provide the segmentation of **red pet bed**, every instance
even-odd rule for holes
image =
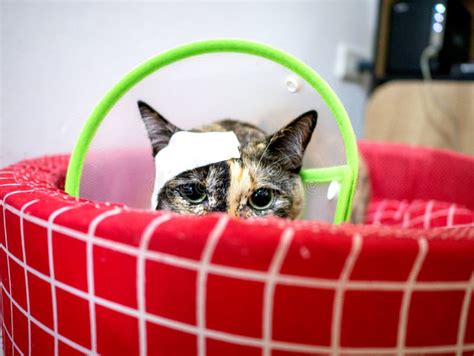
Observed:
[[[1,284],[3,307],[2,329],[5,354],[69,355],[98,353],[105,355],[328,355],[400,355],[404,354],[471,355],[474,351],[474,193],[474,159],[453,153],[402,146],[363,143],[361,148],[369,167],[373,185],[373,199],[367,215],[367,225],[331,225],[316,222],[269,219],[250,221],[234,220],[220,214],[203,217],[180,216],[167,213],[135,210],[117,204],[99,203],[71,198],[62,191],[68,156],[56,156],[24,161],[0,171]]]

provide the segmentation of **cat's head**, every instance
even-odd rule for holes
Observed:
[[[168,210],[180,213],[201,215],[213,212],[226,212],[233,216],[244,218],[258,217],[272,215],[294,219],[301,214],[304,202],[303,184],[299,175],[305,150],[310,140],[317,121],[317,111],[310,111],[303,114],[275,133],[268,136],[252,125],[228,120],[212,124],[205,128],[191,131],[234,131],[240,142],[240,158],[235,158],[182,172],[166,182],[156,195],[152,209]],[[164,118],[155,110],[143,102],[139,102],[138,106],[150,139],[154,157],[168,144],[173,134],[181,130]]]

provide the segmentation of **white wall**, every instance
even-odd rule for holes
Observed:
[[[96,103],[112,85],[137,64],[161,51],[188,41],[218,37],[240,37],[265,42],[295,55],[311,66],[325,78],[340,97],[350,116],[357,134],[361,133],[366,90],[357,84],[341,82],[333,74],[337,43],[346,42],[368,53],[372,52],[376,12],[376,0],[317,0],[302,2],[290,1],[268,2],[259,1],[247,2],[90,2],[64,1],[55,3],[39,1],[32,3],[13,1],[2,2],[1,28],[1,106],[0,167],[25,158],[46,154],[71,151],[75,140],[86,118]]]

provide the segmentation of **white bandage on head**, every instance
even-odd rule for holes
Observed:
[[[154,189],[151,201],[152,209],[156,209],[159,192],[168,181],[179,174],[192,169],[223,161],[234,158],[240,158],[240,143],[234,132],[197,132],[179,131],[172,135],[168,145],[159,151],[155,157],[155,182]]]

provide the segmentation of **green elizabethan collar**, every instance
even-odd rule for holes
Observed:
[[[356,139],[348,116],[339,99],[330,87],[315,71],[298,59],[282,51],[263,44],[245,40],[235,39],[214,39],[186,44],[157,55],[135,68],[121,79],[100,101],[88,119],[80,134],[72,153],[70,160],[66,178],[65,191],[72,196],[78,197],[83,166],[86,155],[91,142],[97,130],[104,118],[121,97],[126,93],[136,84],[154,72],[175,62],[194,56],[211,53],[228,52],[241,53],[253,55],[268,59],[285,67],[302,78],[318,92],[328,106],[336,121],[344,143],[347,164],[326,168],[318,168],[302,169],[301,174],[304,183],[326,183],[337,180],[341,185],[334,218],[334,223],[340,223],[349,220],[351,212],[358,171],[358,153]]]

